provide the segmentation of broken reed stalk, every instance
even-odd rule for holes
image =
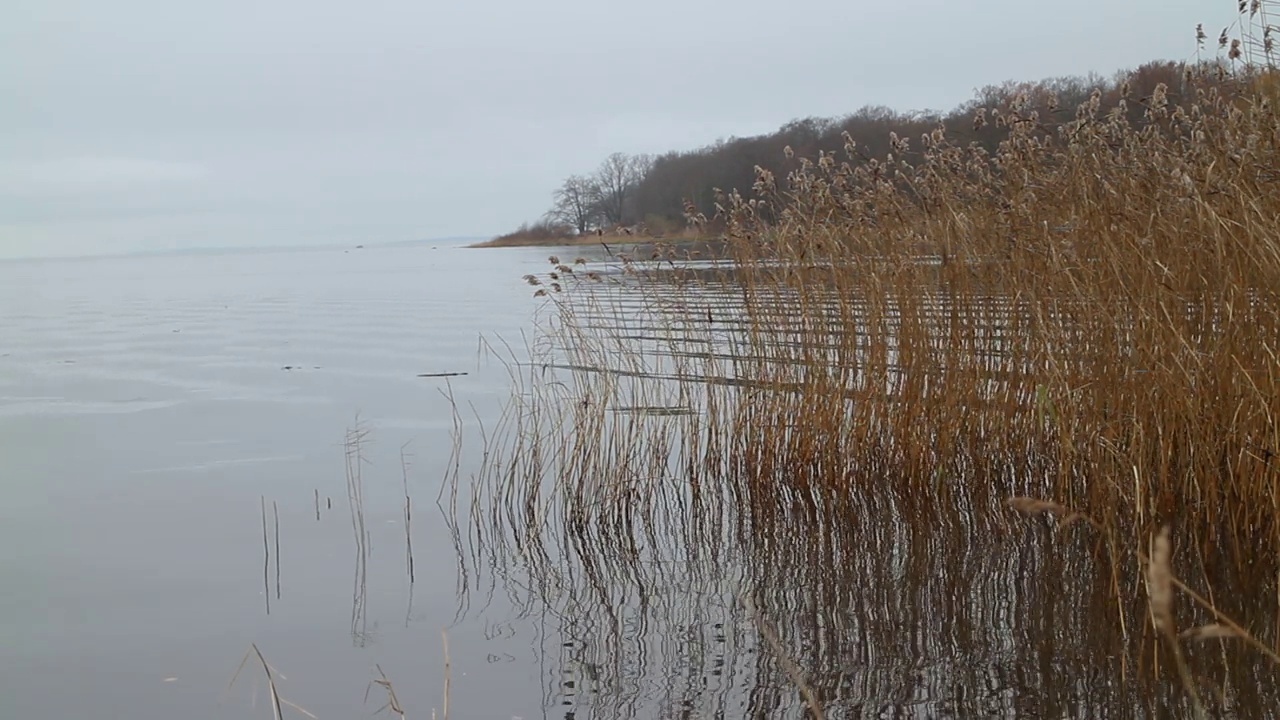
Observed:
[[[447,630],[442,629],[442,640],[444,664],[443,711],[442,709],[443,720],[448,720],[449,713],[451,678],[451,664],[448,639]]]
[[[347,431],[345,442],[345,466],[349,506],[356,548],[356,556],[353,583],[351,630],[354,643],[362,646],[367,638],[367,621],[365,610],[367,592],[368,532],[365,521],[364,502],[363,467],[366,461],[362,448],[369,432],[362,428],[357,415],[355,427]]]
[[[463,535],[458,514],[461,462],[463,447],[463,424],[450,381],[446,378],[444,390],[437,390],[449,406],[452,425],[450,430],[451,444],[436,500],[436,504],[445,520],[458,562],[457,590],[458,606],[454,620],[460,619],[464,612],[469,589],[469,578],[466,572],[468,557],[463,541]],[[481,467],[488,466],[489,448],[486,442],[482,452]],[[473,494],[480,491],[479,483],[471,483]],[[447,508],[445,500],[446,490],[448,494]],[[480,349],[486,347],[481,340]],[[477,511],[474,503],[471,511]]]
[[[284,676],[277,671],[268,663],[256,644],[251,644],[250,648],[243,657],[232,677],[227,687],[227,692],[231,689],[242,671],[251,658],[256,657],[262,669],[266,679],[271,704],[272,718],[276,720],[283,720],[282,708],[287,706],[312,719],[316,720],[316,716],[304,708],[281,697],[276,682],[277,676],[284,680]]]
[[[282,720],[282,702],[276,686],[274,676],[257,646],[253,644],[252,649],[262,666],[267,680],[273,714],[275,720]]]
[[[365,692],[365,702],[367,703],[370,689],[375,685],[379,686],[385,691],[387,698],[386,703],[374,712],[375,715],[385,710],[389,710],[403,720],[406,718],[406,714],[396,694],[392,683],[380,666],[375,664],[376,669],[380,677],[371,681]]]
[[[805,678],[802,670],[787,652],[776,632],[764,617],[759,613],[750,597],[744,593],[740,599],[760,634],[765,640],[779,664],[805,700],[816,720],[826,720],[822,704]]]
[[[1206,713],[1182,649],[1174,617],[1171,559],[1171,548],[1168,525],[1152,539],[1151,558],[1147,565],[1146,577],[1148,586],[1149,606],[1153,625],[1166,641],[1172,654],[1179,679],[1191,702],[1195,718],[1206,718]]]
[[[404,499],[404,522],[406,545],[406,566],[411,586],[415,580],[413,551],[412,547],[411,524],[412,519],[411,500],[408,485],[408,464],[405,452],[406,444],[400,450]]]
[[[260,505],[263,535],[264,555],[264,567],[263,574],[264,584],[264,595],[266,603],[266,614],[270,615],[270,596],[271,596],[269,579],[270,575],[270,558],[271,556],[268,535],[268,526],[265,502],[265,496],[260,496]]]
[[[1264,656],[1280,670],[1280,653],[1268,646],[1247,630],[1232,618],[1221,611],[1209,600],[1184,583],[1175,575],[1170,572],[1169,579],[1171,585],[1190,598],[1203,609],[1213,615],[1215,623],[1183,631],[1179,636],[1184,639],[1193,640],[1220,639],[1238,639]],[[1149,566],[1152,561],[1146,554],[1138,552],[1139,560]]]

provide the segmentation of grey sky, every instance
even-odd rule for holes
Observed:
[[[1115,70],[1149,60],[1190,58],[1195,24],[1204,21],[1212,36],[1234,17],[1229,0],[1086,0],[1048,5],[1009,0],[924,0],[894,3],[851,0],[736,0],[732,2],[574,0],[441,2],[430,0],[292,0],[192,2],[177,0],[8,0],[0,5],[0,256],[60,255],[187,247],[389,241],[502,232],[542,213],[556,184],[566,175],[591,170],[608,152],[656,152],[700,146],[725,136],[763,133],[795,117],[840,115],[872,103],[904,109],[948,108],[992,81]]]

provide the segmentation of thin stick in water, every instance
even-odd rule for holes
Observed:
[[[443,719],[447,720],[449,715],[449,704],[451,673],[451,665],[448,642],[447,630],[442,629],[442,638],[445,666],[445,671],[443,701]]]
[[[261,496],[260,501],[263,534],[264,550],[264,595],[266,599],[266,611],[269,616],[270,613],[270,587],[269,583],[270,549],[268,535],[267,517],[265,507],[265,496]]]
[[[400,449],[404,495],[405,499],[404,512],[406,543],[406,553],[407,569],[411,585],[411,587],[415,580],[414,563],[411,535],[411,500],[408,487],[408,465],[405,450],[407,443]]]
[[[762,636],[766,641],[783,669],[797,687],[800,693],[808,705],[816,720],[825,720],[825,714],[822,706],[815,694],[808,684],[799,666],[786,652],[777,634],[758,611],[750,598],[744,594],[742,598],[742,603],[752,618]]]
[[[373,714],[381,713],[384,710],[389,710],[393,713],[399,716],[401,720],[405,720],[406,715],[395,692],[394,688],[390,680],[379,665],[374,666],[381,677],[370,682],[366,690],[365,701],[368,701],[369,690],[376,684],[382,688],[386,692],[387,698],[387,702]]]
[[[255,644],[251,644],[250,649],[245,655],[226,688],[230,690],[252,656],[256,655],[266,677],[271,702],[272,716],[274,720],[283,720],[282,707],[287,706],[314,720],[316,716],[304,708],[281,697],[276,686],[275,677],[285,679],[283,675],[271,667]],[[256,688],[254,694],[256,699]]]

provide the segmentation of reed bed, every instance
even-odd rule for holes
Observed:
[[[1245,716],[1279,705],[1276,656],[1280,635],[1280,151],[1274,70],[1190,67],[1182,85],[1103,107],[1100,92],[1076,109],[1019,96],[1008,107],[979,109],[974,124],[997,123],[1008,132],[996,153],[956,141],[947,127],[920,138],[895,138],[889,157],[865,157],[850,137],[842,153],[798,160],[787,178],[761,172],[750,194],[724,193],[725,255],[713,263],[664,247],[605,263],[551,261],[547,275],[526,278],[549,305],[531,363],[511,366],[518,393],[497,429],[486,434],[484,464],[471,485],[465,565],[493,569],[514,599],[556,616],[581,648],[601,702],[616,715],[635,705],[624,690],[655,671],[678,700],[674,678],[711,673],[706,644],[657,659],[635,648],[640,637],[671,637],[702,623],[752,624],[734,606],[744,594],[771,639],[722,649],[719,668],[755,673],[749,707],[766,714],[787,707],[779,665],[762,657],[785,647],[805,674],[806,703],[849,711],[923,697],[944,713],[1010,712],[1147,717],[1171,710]],[[994,687],[1010,690],[957,698],[948,688]]]
[[[792,173],[785,194],[764,174],[758,185],[762,200],[726,199],[735,230],[733,250],[750,320],[746,376],[801,391],[770,394],[736,430],[757,468],[785,467],[805,485],[852,485],[868,474],[892,473],[905,482],[962,476],[1005,495],[1009,478],[1045,478],[1041,493],[1088,508],[1110,528],[1125,528],[1141,539],[1162,522],[1188,522],[1203,541],[1225,535],[1235,562],[1251,559],[1259,541],[1278,549],[1276,452],[1280,450],[1277,346],[1280,274],[1275,177],[1275,116],[1268,102],[1241,103],[1209,90],[1185,108],[1169,108],[1153,97],[1150,124],[1138,129],[1090,104],[1053,131],[1019,105],[1004,111],[1010,135],[997,155],[949,145],[941,130],[925,138],[917,164],[896,158],[853,165],[825,157]],[[932,246],[937,263],[916,262],[897,248]]]

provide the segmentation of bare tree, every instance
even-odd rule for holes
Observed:
[[[562,223],[576,228],[579,234],[585,234],[596,222],[599,213],[598,202],[600,192],[595,182],[591,178],[575,175],[566,179],[560,188],[555,191],[553,208],[546,214],[548,219],[558,223]]]
[[[607,223],[615,225],[621,224],[627,219],[628,201],[636,186],[641,182],[653,163],[652,157],[647,155],[630,156],[623,153],[615,153],[606,158],[595,174],[594,181],[598,191],[596,201],[601,218]]]

